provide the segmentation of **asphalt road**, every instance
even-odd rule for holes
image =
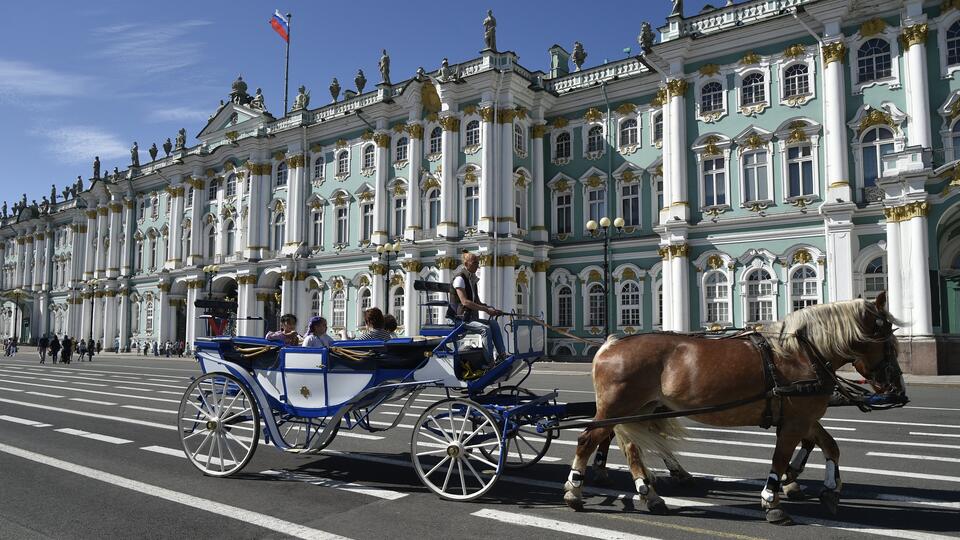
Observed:
[[[813,535],[837,538],[880,536],[911,538],[960,537],[960,405],[955,387],[910,386],[908,408],[864,414],[850,408],[830,409],[824,423],[841,445],[844,489],[839,516],[829,517],[814,500],[783,503],[799,524],[784,529],[765,523],[758,502],[773,447],[774,433],[757,428],[719,429],[692,424],[680,456],[686,468],[701,478],[692,489],[664,483],[657,487],[672,510],[670,516],[650,516],[635,497],[622,453],[611,451],[611,487],[586,489],[587,510],[577,514],[562,505],[562,488],[575,447],[576,432],[563,432],[542,463],[525,470],[506,473],[486,496],[472,503],[444,502],[422,486],[409,462],[410,426],[425,406],[442,397],[440,390],[427,390],[402,426],[377,435],[343,431],[321,456],[294,456],[262,444],[245,470],[229,478],[205,477],[184,458],[175,424],[177,406],[190,377],[199,373],[196,363],[188,360],[100,356],[91,363],[40,366],[33,354],[22,353],[13,359],[0,358],[0,538],[275,538],[279,537],[418,538],[703,538],[808,538]],[[524,385],[537,392],[559,387],[563,402],[593,399],[587,365],[541,363]],[[810,493],[820,491],[823,457],[816,451],[803,479]],[[385,407],[374,420],[388,422],[399,408]]]

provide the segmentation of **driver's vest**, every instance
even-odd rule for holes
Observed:
[[[464,291],[468,299],[475,303],[479,303],[479,298],[477,288],[477,283],[479,279],[461,266],[455,272],[451,281],[451,291],[449,295],[449,305],[447,316],[449,318],[458,319],[467,322],[478,319],[478,313],[474,310],[465,307],[460,301],[459,295],[453,285],[457,277],[462,277],[466,285]]]

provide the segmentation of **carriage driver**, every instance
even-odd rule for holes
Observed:
[[[501,330],[498,323],[493,319],[480,319],[478,315],[482,311],[493,317],[504,314],[499,310],[480,302],[477,286],[478,281],[477,272],[479,265],[479,259],[476,254],[469,252],[464,252],[462,258],[462,265],[455,270],[450,297],[450,308],[458,318],[462,320],[469,330],[481,335],[483,339],[485,359],[489,365],[494,360],[491,348],[491,341],[496,350],[498,360],[502,359],[505,350]]]

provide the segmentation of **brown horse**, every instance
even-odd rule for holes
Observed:
[[[825,489],[820,498],[830,510],[836,511],[840,492],[839,447],[819,423],[827,408],[833,371],[851,362],[858,372],[882,390],[904,394],[902,373],[897,362],[897,343],[892,329],[897,320],[886,310],[884,293],[873,302],[860,299],[808,307],[788,315],[783,321],[769,325],[761,332],[770,338],[774,378],[783,385],[800,381],[821,380],[824,393],[788,396],[763,399],[724,410],[693,415],[692,420],[715,426],[761,425],[772,419],[778,433],[770,473],[760,497],[769,522],[787,524],[791,519],[780,506],[781,481],[793,486],[814,443],[822,448],[826,461]],[[597,409],[595,421],[650,413],[662,407],[677,411],[710,407],[755,397],[769,389],[759,350],[749,339],[712,339],[691,335],[655,333],[608,341],[597,353],[592,366]],[[565,488],[564,502],[577,511],[584,507],[581,488],[587,463],[594,450],[615,435],[629,462],[636,489],[652,513],[667,513],[667,507],[652,486],[653,476],[643,463],[644,452],[652,451],[664,458],[671,470],[683,471],[673,456],[675,443],[684,435],[681,425],[673,418],[595,427],[580,434],[575,458]],[[803,444],[791,465],[790,456],[801,440]]]

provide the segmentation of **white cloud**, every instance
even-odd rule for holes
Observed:
[[[148,120],[155,122],[194,121],[204,121],[208,118],[210,111],[186,107],[173,107],[169,108],[152,110],[148,116]]]
[[[0,59],[0,103],[11,103],[37,105],[43,105],[39,100],[30,98],[60,98],[76,96],[86,93],[91,89],[92,81],[89,77],[59,72],[35,66],[25,62]]]
[[[199,62],[202,45],[188,38],[197,34],[194,29],[211,24],[207,21],[192,20],[162,25],[150,25],[138,23],[120,24],[99,28],[94,31],[94,38],[104,46],[96,53],[97,57],[105,58],[117,63],[119,67],[142,74],[154,75],[163,74],[183,69]]]
[[[61,126],[50,129],[40,128],[30,132],[47,140],[46,149],[59,161],[72,164],[92,162],[94,156],[99,156],[101,160],[118,158],[129,155],[129,148],[119,137],[95,127],[85,126]]]

